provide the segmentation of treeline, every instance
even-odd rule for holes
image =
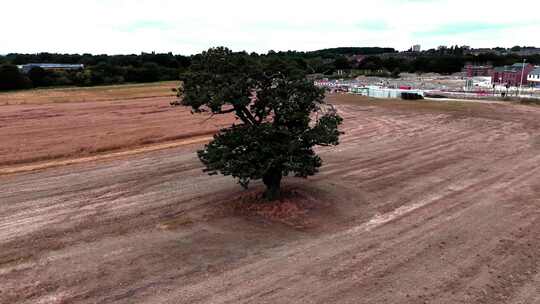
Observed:
[[[419,53],[401,53],[396,56],[369,56],[356,68],[368,70],[398,71],[414,73],[429,73],[452,74],[462,71],[463,67],[469,63],[477,65],[491,65],[495,67],[500,66],[510,65],[521,62],[525,59],[529,63],[537,65],[540,64],[540,55],[522,56],[511,54],[500,55],[494,52],[476,55],[468,54],[463,48],[457,47],[444,48],[436,50],[434,49]]]
[[[138,55],[121,55],[61,54],[41,53],[39,54],[10,54],[0,57],[0,90],[9,90],[56,86],[85,86],[177,80],[182,72],[188,70],[194,57],[201,55],[185,56],[168,53],[161,54],[145,53]],[[494,53],[475,56],[466,53],[464,49],[457,46],[418,53],[409,52],[399,53],[393,48],[362,48],[350,47],[327,49],[310,52],[298,52],[294,51],[280,52],[271,51],[261,55],[253,53],[245,55],[261,57],[270,60],[275,60],[308,74],[324,75],[330,77],[338,75],[373,75],[391,77],[397,77],[401,72],[450,74],[460,72],[466,63],[481,64],[491,64],[495,66],[510,65],[524,59],[533,64],[540,64],[540,55],[521,57],[514,54],[500,55]],[[34,67],[28,74],[21,73],[16,66],[30,63],[84,64],[86,69],[75,71],[49,71]]]
[[[402,72],[417,73],[430,73],[451,74],[460,72],[467,63],[482,65],[489,64],[496,66],[512,65],[525,59],[532,64],[540,64],[540,55],[536,55],[523,57],[515,54],[500,55],[495,52],[477,55],[469,54],[464,48],[456,46],[446,48],[432,49],[420,53],[406,52],[400,53],[391,48],[342,48],[328,49],[311,52],[270,52],[265,56],[274,56],[287,59],[294,62],[308,74],[321,74],[329,76],[336,75],[336,71],[344,71],[348,74],[357,74],[385,76],[392,77]],[[363,55],[361,59],[353,55]]]
[[[5,56],[0,56],[0,90],[10,90],[56,86],[91,86],[130,83],[137,83],[174,80],[179,79],[179,72],[189,67],[191,61],[190,57],[169,53],[165,54],[145,53],[138,55],[93,55],[39,53],[40,54],[9,54]],[[37,67],[32,68],[27,74],[21,73],[16,66],[31,63],[85,64],[85,70],[47,70]]]
[[[533,64],[540,64],[540,55],[522,57],[514,54],[500,55],[493,53],[476,55],[466,54],[465,50],[459,47],[451,47],[438,50],[430,50],[420,53],[404,52],[386,51],[371,55],[358,52],[354,48],[350,48],[350,53],[346,52],[348,48],[341,48],[332,53],[332,49],[307,53],[297,52],[282,52],[268,54],[277,57],[292,59],[309,74],[323,74],[328,76],[335,75],[338,70],[349,72],[363,73],[365,75],[375,75],[392,77],[402,72],[417,73],[429,73],[452,74],[462,71],[464,66],[468,63],[481,65],[490,64],[494,66],[510,65],[525,60]],[[352,55],[362,55],[365,57],[360,60]]]
[[[393,48],[369,47],[340,47],[338,48],[334,48],[324,49],[306,53],[309,56],[314,57],[333,58],[337,55],[345,55],[345,56],[354,54],[369,55],[376,55],[394,53],[398,52]]]

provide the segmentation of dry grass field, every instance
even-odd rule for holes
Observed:
[[[182,137],[182,143],[141,153],[92,158],[84,162],[0,176],[0,303],[365,303],[469,303],[540,304],[540,108],[532,106],[451,102],[372,100],[346,95],[333,95],[328,97],[344,118],[342,144],[336,147],[318,149],[325,163],[319,175],[306,179],[285,178],[284,186],[289,195],[280,203],[265,208],[251,203],[262,188],[258,182],[245,192],[231,178],[206,175],[194,152],[205,142],[189,141],[195,132],[211,132],[230,119],[211,123],[182,109],[168,107],[169,96],[109,101],[0,106],[0,135],[2,142],[8,140],[10,148],[0,147],[3,162],[22,160],[28,165],[37,156],[67,154],[76,159],[78,147],[93,143],[99,148],[113,142],[127,151],[141,147],[131,141],[158,141]],[[11,169],[22,164],[3,166]]]
[[[120,86],[97,88],[46,90],[0,94],[0,100],[4,99],[17,104],[0,106],[0,168],[10,165],[65,158],[84,156],[165,142],[173,141],[195,136],[210,136],[224,126],[232,121],[231,117],[220,117],[208,121],[208,116],[192,115],[188,108],[171,107],[169,103],[176,98],[171,90],[173,83],[159,83],[155,84]]]
[[[82,88],[39,89],[14,92],[0,93],[0,105],[29,105],[59,103],[76,102],[76,103],[87,102],[127,100],[143,98],[160,97],[167,97],[174,96],[172,89],[178,87],[178,82],[171,81],[166,82],[143,84],[117,85]]]

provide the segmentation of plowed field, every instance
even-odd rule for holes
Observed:
[[[540,303],[540,108],[515,105],[433,102],[369,101],[355,97],[329,96],[345,119],[341,146],[318,149],[325,164],[318,175],[307,180],[288,178],[283,182],[289,196],[282,207],[284,221],[268,212],[240,212],[238,202],[247,201],[263,189],[257,182],[246,193],[230,178],[205,175],[194,152],[204,143],[187,141],[165,148],[107,158],[98,157],[74,164],[0,175],[0,303],[450,303]],[[36,120],[31,122],[23,108],[0,106],[0,116],[11,121],[0,128],[2,162],[12,169],[8,162],[27,162],[45,155],[79,157],[75,149],[103,130],[104,143],[115,137],[125,150],[142,134],[154,143],[170,137],[187,139],[197,132],[213,131],[219,123],[204,128],[199,125],[205,119],[168,107],[167,100],[149,100],[53,105],[43,105],[45,113],[64,113],[63,118],[35,113]],[[87,127],[69,127],[75,113],[81,113]],[[57,136],[65,138],[65,142],[52,140]],[[21,142],[17,151],[15,145],[4,142]]]

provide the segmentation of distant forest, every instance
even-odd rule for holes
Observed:
[[[64,54],[40,53],[38,54],[10,54],[0,57],[0,90],[4,91],[42,87],[75,86],[91,86],[130,83],[137,83],[174,80],[180,79],[181,73],[188,71],[194,56],[175,55],[171,53],[143,53],[139,55],[116,55]],[[336,77],[336,71],[346,71],[348,75],[373,75],[389,77],[397,77],[401,72],[422,73],[430,72],[448,74],[459,72],[467,62],[478,64],[491,64],[495,66],[509,65],[520,61],[525,58],[513,55],[482,54],[477,56],[465,54],[464,49],[457,46],[440,50],[431,50],[420,53],[405,52],[401,53],[392,48],[375,48],[343,47],[307,52],[298,52],[294,51],[280,52],[271,51],[266,54],[246,53],[246,56],[260,56],[304,73]],[[86,69],[77,71],[50,71],[35,67],[27,73],[21,73],[16,66],[29,63],[45,63],[84,64]],[[529,63],[540,64],[540,55],[525,57]]]

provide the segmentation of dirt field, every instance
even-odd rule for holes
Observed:
[[[73,89],[73,96],[70,95],[70,89],[52,90],[42,95],[46,97],[56,93],[58,98],[70,99],[75,101],[58,103],[56,97],[51,97],[48,104],[44,99],[34,104],[25,99],[26,104],[8,105],[0,106],[0,168],[10,165],[77,156],[81,156],[127,148],[133,148],[154,143],[172,141],[194,136],[209,136],[232,121],[231,117],[208,120],[208,116],[191,114],[188,108],[171,107],[170,103],[175,98],[162,83],[152,85],[116,87],[103,90],[111,92],[105,93],[94,88],[82,89]],[[38,98],[39,93],[10,93],[15,101],[20,95],[29,94],[31,98]],[[141,90],[145,88],[150,88],[144,95]],[[93,97],[96,101],[82,101]],[[101,99],[106,95],[108,99]]]
[[[82,88],[76,87],[52,89],[43,89],[27,90],[15,92],[0,92],[0,105],[43,104],[75,102],[113,101],[118,100],[137,99],[141,98],[162,97],[174,96],[172,89],[178,87],[178,82],[169,81],[165,82],[142,84],[118,85],[92,87]]]
[[[293,220],[278,221],[264,213],[240,213],[235,206],[262,189],[258,183],[246,193],[229,178],[204,175],[194,152],[202,143],[180,145],[174,148],[23,173],[0,176],[0,303],[485,303],[540,304],[540,108],[514,105],[384,101],[372,102],[348,96],[331,96],[331,100],[345,118],[344,135],[340,147],[319,149],[325,164],[320,174],[308,180],[286,179],[285,186],[292,195],[286,202],[295,213]],[[194,116],[171,113],[168,108],[158,117],[185,117],[181,124],[195,125]],[[135,115],[138,124],[125,123],[125,130],[153,124]],[[6,107],[0,107],[0,114],[5,115]]]

